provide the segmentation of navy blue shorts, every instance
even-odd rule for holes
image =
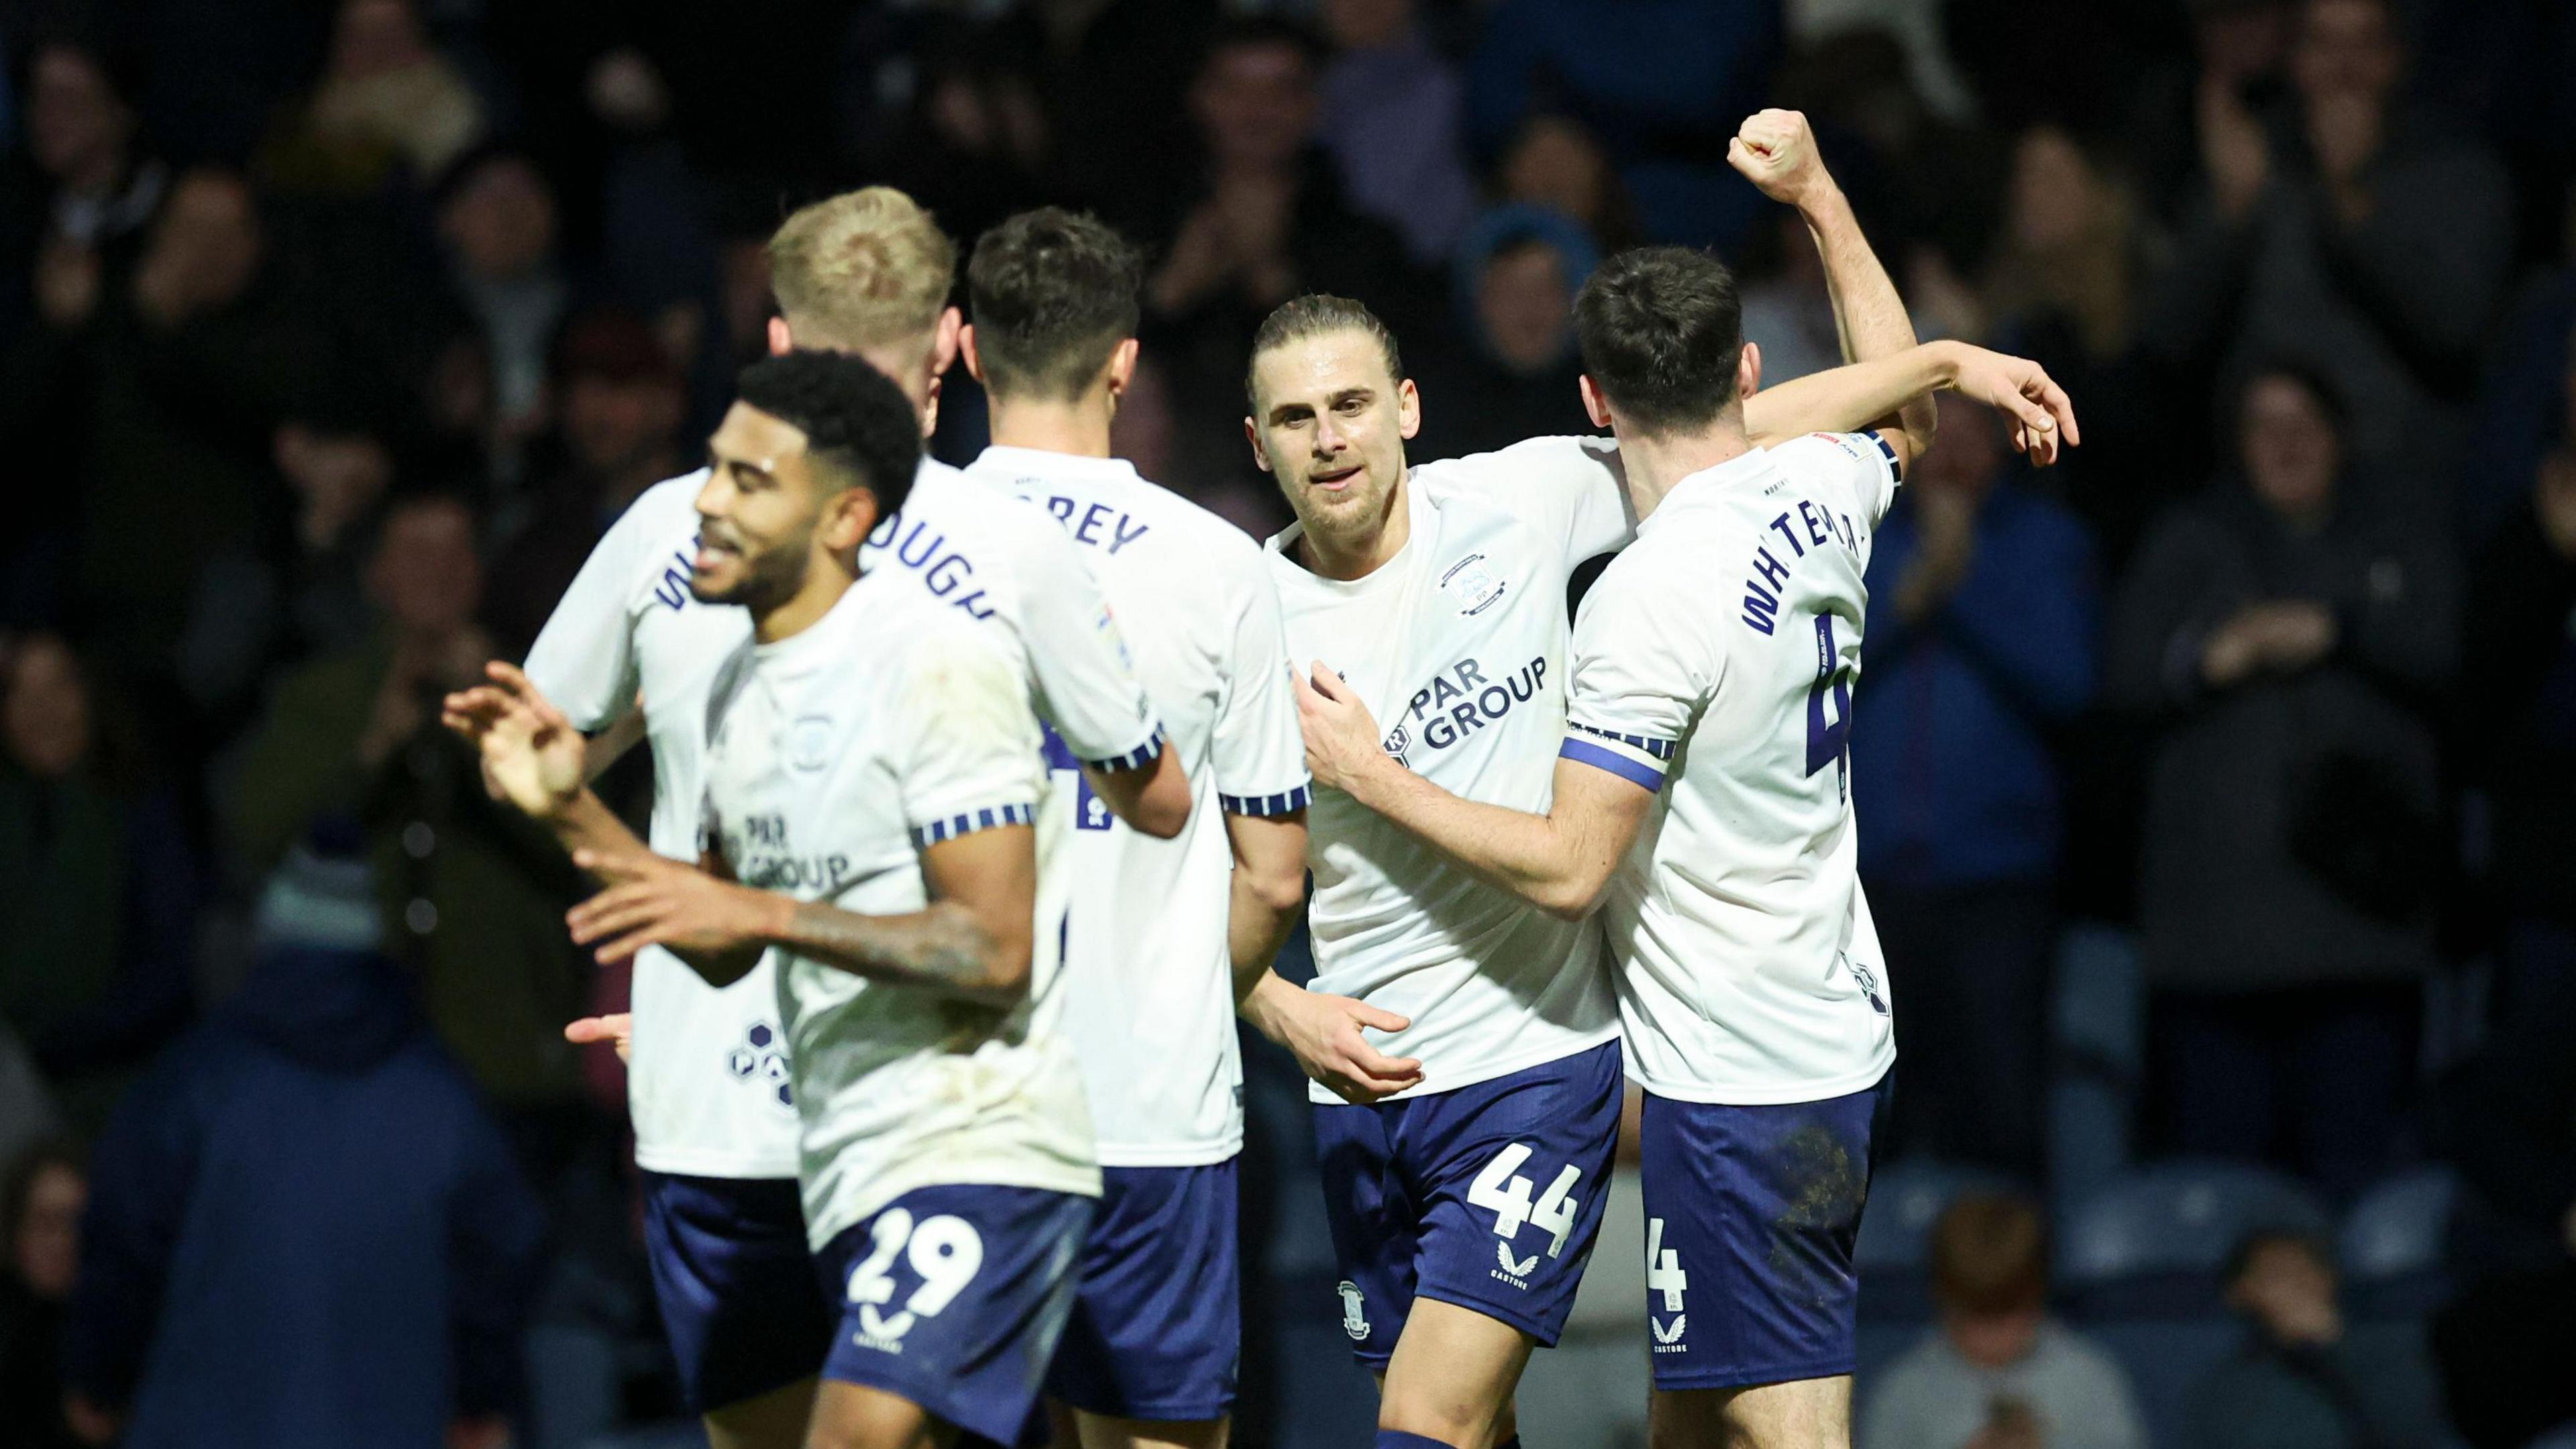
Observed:
[[[1344,1329],[1364,1365],[1384,1368],[1417,1295],[1466,1307],[1515,1327],[1551,1347],[1561,1334],[1598,1229],[1621,1104],[1623,1066],[1616,1042],[1482,1083],[1398,1101],[1316,1107],[1315,1120],[1328,1220],[1343,1278],[1338,1287]]]
[[[1721,1389],[1846,1375],[1854,1371],[1858,1281],[1852,1256],[1871,1178],[1876,1122],[1890,1093],[1889,1077],[1851,1095],[1803,1104],[1731,1106],[1673,1100],[1647,1093],[1643,1103],[1641,1188],[1648,1225],[1647,1295],[1654,1382],[1659,1390]]]
[[[836,1236],[817,1257],[824,1285],[843,1303],[822,1376],[897,1394],[949,1425],[1004,1444],[1015,1442],[1027,1422],[1074,1299],[1078,1259],[1094,1210],[1094,1199],[1058,1192],[975,1183],[918,1188]]]
[[[693,1413],[719,1409],[815,1375],[821,1369],[835,1316],[831,1303],[818,1292],[795,1179],[723,1179],[644,1173],[645,1243],[661,1315],[675,1359],[684,1402]]]
[[[1046,1382],[1046,1393],[1072,1407],[1104,1416],[1162,1422],[1209,1421],[1229,1415],[1235,1398],[1240,1343],[1237,1186],[1236,1161],[1201,1166],[1103,1168],[1104,1193],[1083,1251],[1076,1302]]]

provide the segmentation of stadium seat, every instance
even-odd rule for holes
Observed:
[[[2231,1162],[2179,1160],[2137,1169],[2097,1193],[2060,1225],[2058,1279],[2072,1319],[2092,1333],[2130,1375],[2155,1444],[2179,1446],[2191,1389],[2242,1340],[2243,1330],[2225,1311],[2221,1275],[2229,1252],[2245,1234],[2257,1228],[2282,1227],[2326,1235],[2332,1226],[2328,1213],[2297,1183],[2265,1169]]]
[[[2446,1242],[2459,1185],[2455,1172],[2445,1166],[2429,1165],[2395,1176],[2365,1193],[2347,1214],[2338,1241],[2338,1255],[2345,1273],[2347,1306],[2355,1318],[2379,1320],[2413,1318],[2430,1312],[2448,1297],[2452,1288],[2445,1258]]]
[[[2061,938],[2055,972],[2050,1071],[2047,1098],[2048,1159],[2054,1215],[2063,1220],[2072,1209],[2106,1187],[2128,1168],[2133,1109],[2144,1051],[2142,991],[2134,937],[2100,922],[2069,927]]]
[[[2259,1227],[2280,1227],[2330,1234],[2330,1216],[2305,1189],[2292,1180],[2259,1167],[2233,1162],[2184,1159],[2155,1164],[2129,1173],[2082,1204],[2062,1226],[2058,1247],[2060,1285],[2076,1295],[2124,1294],[2151,1282],[2171,1282],[2179,1288],[2200,1287],[2213,1302],[2220,1271],[2231,1248],[2248,1232]]]

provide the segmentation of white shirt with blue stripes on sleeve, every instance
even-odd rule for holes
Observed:
[[[1570,644],[1567,585],[1578,564],[1622,545],[1632,530],[1615,446],[1609,438],[1554,437],[1411,468],[1406,491],[1411,533],[1393,558],[1355,582],[1321,578],[1295,561],[1296,527],[1268,542],[1292,662],[1322,661],[1353,688],[1386,733],[1384,748],[1409,768],[1465,799],[1536,813],[1547,811],[1564,727]],[[1618,1019],[1598,923],[1562,921],[1530,908],[1335,789],[1319,788],[1309,817],[1314,990],[1354,997],[1410,1018],[1408,1029],[1372,1038],[1384,1052],[1422,1061],[1425,1080],[1405,1097],[1453,1090],[1568,1057],[1616,1038]],[[1310,1099],[1331,1106],[1341,1100],[1315,1084]]]
[[[1020,661],[1005,634],[967,616],[896,570],[866,574],[812,627],[772,644],[743,644],[726,664],[708,699],[705,821],[709,841],[744,884],[875,916],[911,913],[929,901],[919,857],[928,846],[988,828],[1032,823],[1047,775]],[[1057,1029],[1058,982],[1042,960],[1034,967],[1028,997],[1007,1010],[977,1006],[923,987],[881,983],[784,951],[776,951],[777,997],[792,1057],[800,1121],[800,1180],[809,1241],[816,1249],[906,1192],[943,1183],[991,1184],[1097,1195],[1091,1128],[1072,1051]]]
[[[752,632],[746,610],[696,603],[688,589],[704,470],[647,489],[608,531],[550,617],[525,666],[539,690],[585,732],[601,731],[642,702],[656,769],[649,844],[659,854],[692,862],[698,858],[705,696],[718,667]],[[878,525],[861,566],[904,576],[963,616],[1003,631],[1037,709],[1084,758],[1114,769],[1148,764],[1160,751],[1158,727],[1123,656],[1100,589],[1061,530],[950,466],[925,458],[903,511]],[[721,991],[657,948],[638,953],[632,983],[633,1040],[628,1075],[638,1165],[650,1171],[734,1179],[785,1178],[797,1175],[796,1116],[769,965]],[[1040,947],[1052,957],[1057,941],[1047,934]]]
[[[1069,868],[1050,877],[1064,888],[1041,904],[1040,921],[1059,920],[1066,943],[1065,1029],[1081,1063],[1104,1166],[1175,1167],[1222,1163],[1240,1150],[1244,1133],[1229,948],[1233,856],[1224,815],[1280,815],[1306,806],[1310,790],[1278,606],[1259,547],[1231,523],[1144,479],[1125,461],[995,446],[968,468],[968,476],[1014,492],[1040,519],[1051,517],[1081,551],[1123,626],[1133,666],[1192,784],[1193,810],[1181,836],[1159,841],[1117,822],[1086,786],[1071,753],[1050,741],[1056,784],[1040,828],[1063,839]]]
[[[1895,1059],[1886,967],[1860,881],[1846,742],[1860,668],[1871,540],[1900,480],[1894,454],[1877,434],[1816,434],[1750,453],[1677,483],[1585,598],[1576,626],[1570,722],[1561,753],[1660,793],[1605,901],[1630,1074],[1659,1097],[1736,1106],[1820,1101],[1871,1087]]]

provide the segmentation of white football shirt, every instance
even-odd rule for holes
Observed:
[[[1041,905],[1041,921],[1060,910],[1067,941],[1063,1025],[1081,1064],[1103,1165],[1126,1167],[1187,1166],[1225,1161],[1242,1147],[1240,1074],[1228,942],[1233,857],[1223,814],[1278,815],[1307,805],[1309,785],[1277,602],[1259,548],[1234,525],[1141,478],[1129,462],[993,446],[966,471],[1046,510],[1082,550],[1122,626],[1135,670],[1192,783],[1194,809],[1181,835],[1169,841],[1150,838],[1115,820],[1084,784],[1069,753],[1055,750],[1056,787],[1041,828],[1067,836],[1070,869],[1054,874],[1062,894]]]
[[[1413,466],[1405,492],[1412,531],[1399,553],[1367,577],[1346,583],[1312,574],[1289,554],[1301,532],[1295,525],[1268,541],[1292,661],[1301,669],[1318,660],[1350,684],[1381,726],[1387,753],[1457,796],[1528,812],[1545,813],[1564,725],[1570,644],[1567,583],[1577,564],[1619,547],[1632,531],[1615,446],[1608,438],[1538,438],[1497,452]],[[1598,922],[1564,923],[1489,885],[1336,789],[1318,788],[1309,818],[1315,990],[1354,997],[1410,1018],[1408,1029],[1376,1039],[1385,1052],[1422,1061],[1425,1080],[1405,1096],[1452,1090],[1556,1060],[1616,1038],[1618,1023]],[[1340,1101],[1316,1084],[1313,1101]]]
[[[698,859],[705,705],[716,669],[752,633],[747,611],[697,603],[688,590],[704,470],[658,484],[637,499],[597,546],[531,649],[526,669],[540,691],[585,732],[598,732],[641,703],[656,766],[649,844],[657,853],[693,862]],[[1022,660],[1023,679],[1040,712],[1084,758],[1114,767],[1152,760],[1159,735],[1108,620],[1106,603],[1072,542],[1047,520],[949,466],[925,459],[903,511],[881,523],[861,557],[863,566],[910,578],[961,616],[998,625]],[[633,973],[629,1094],[639,1165],[650,1171],[724,1178],[785,1178],[797,1175],[795,1112],[769,966],[721,991],[655,948],[638,954]],[[1041,947],[1052,959],[1056,939],[1042,933]]]
[[[1032,822],[1047,774],[1020,660],[1007,634],[968,617],[897,570],[865,575],[813,626],[779,642],[739,645],[709,695],[706,772],[706,837],[744,884],[869,915],[906,915],[928,904],[919,852],[975,830]],[[816,1249],[906,1192],[936,1184],[985,1183],[1093,1195],[1100,1189],[1079,1075],[1069,1046],[1052,1029],[1053,982],[1041,964],[1024,999],[1008,1010],[974,1005],[923,987],[883,984],[784,950],[771,952],[798,1097],[802,1196],[810,1244]]]
[[[1577,625],[1570,725],[1562,753],[1662,792],[1611,883],[1606,904],[1631,1074],[1656,1095],[1690,1101],[1756,1105],[1818,1101],[1871,1087],[1895,1058],[1885,963],[1859,880],[1846,742],[1860,668],[1867,593],[1862,581],[1875,529],[1899,482],[1894,455],[1875,434],[1817,434],[1744,456],[1680,481],[1586,597]]]

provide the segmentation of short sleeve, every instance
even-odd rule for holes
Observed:
[[[525,671],[540,693],[585,732],[595,732],[616,721],[633,707],[639,685],[629,605],[641,562],[661,540],[651,537],[653,521],[640,499],[610,529],[594,549],[548,619],[527,656]]]
[[[1873,531],[1892,504],[1903,475],[1894,449],[1881,433],[1812,433],[1770,449],[1774,463],[1785,472],[1802,480],[1820,476],[1833,480],[1852,497],[1854,508]]]
[[[1257,816],[1283,815],[1307,806],[1311,790],[1291,679],[1281,612],[1265,566],[1246,571],[1242,599],[1228,644],[1228,682],[1212,739],[1212,763],[1221,809],[1228,813]]]
[[[1021,560],[1021,627],[1037,689],[1040,711],[1080,762],[1109,770],[1136,768],[1152,762],[1162,750],[1160,727],[1131,668],[1128,653],[1103,593],[1070,540],[1050,522],[1031,532]]]
[[[900,717],[905,724],[900,783],[907,823],[917,847],[997,826],[1032,823],[1045,780],[1040,733],[1015,661],[1001,637],[983,627],[943,619],[911,638],[902,677]]]
[[[1700,649],[1689,634],[1687,609],[1661,607],[1657,592],[1627,571],[1649,561],[1632,554],[1622,558],[1587,597],[1576,624],[1567,731],[1560,757],[1603,769],[1651,790],[1659,790],[1682,741],[1715,686]]]

